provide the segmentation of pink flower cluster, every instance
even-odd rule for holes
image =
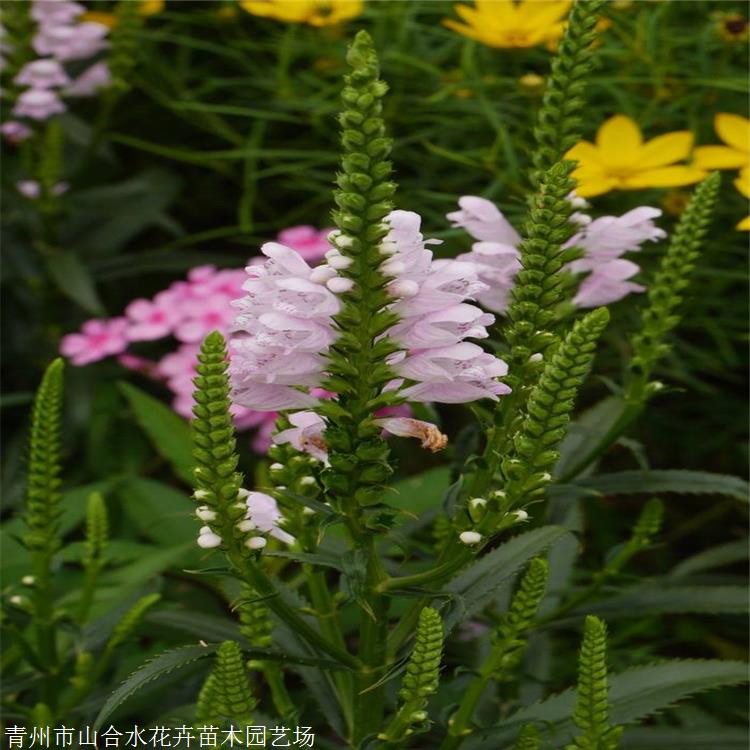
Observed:
[[[506,364],[465,339],[488,337],[486,328],[495,318],[466,301],[486,289],[474,264],[453,260],[434,260],[420,231],[420,217],[412,212],[394,211],[387,218],[390,229],[382,245],[382,272],[393,280],[387,286],[394,300],[391,306],[401,320],[385,333],[403,348],[388,360],[398,378],[388,385],[407,400],[458,403],[509,393],[509,388],[496,379],[508,373]],[[328,238],[335,247],[326,254],[326,263],[312,269],[294,249],[277,243],[268,243],[261,249],[268,259],[263,266],[251,265],[246,269],[249,277],[243,286],[246,296],[234,304],[240,310],[233,326],[231,373],[236,403],[257,410],[307,409],[317,402],[310,390],[319,387],[324,377],[327,351],[337,335],[331,321],[342,305],[338,295],[351,289],[354,282],[338,273],[352,262],[341,252],[349,239],[335,231]]]
[[[580,212],[574,213],[572,218],[580,230],[566,243],[565,247],[580,247],[585,256],[567,265],[566,270],[575,274],[588,272],[572,301],[578,307],[591,308],[616,302],[631,293],[644,291],[644,287],[628,280],[641,270],[636,264],[620,257],[627,252],[638,251],[644,242],[662,240],[667,234],[652,221],[661,215],[661,210],[645,206],[634,209],[619,217],[606,216],[595,219]],[[460,210],[446,215],[454,226],[460,226],[478,241],[472,245],[471,252],[459,256],[459,260],[476,263],[480,278],[489,288],[478,295],[479,302],[488,309],[501,313],[507,309],[515,277],[521,267],[518,247],[520,236],[495,205],[486,199],[473,196],[464,196],[459,201]],[[574,196],[571,200],[577,208],[583,202]]]
[[[78,18],[86,9],[78,3],[67,0],[33,0],[30,11],[31,16],[37,23],[37,29],[32,41],[32,47],[40,57],[24,65],[14,78],[15,85],[26,88],[17,98],[13,111],[15,117],[40,121],[65,111],[66,107],[60,97],[85,97],[110,84],[110,72],[105,62],[96,62],[74,79],[69,76],[62,63],[87,59],[97,54],[107,46],[105,38],[109,30],[102,24],[90,22],[78,22]],[[3,124],[0,128],[5,136],[12,142],[23,140],[31,134],[31,130],[25,123],[13,120]]]
[[[192,268],[185,280],[175,282],[151,299],[136,299],[129,303],[121,317],[86,321],[80,332],[63,336],[59,351],[75,365],[83,365],[113,356],[124,366],[164,381],[174,394],[173,407],[181,416],[191,417],[193,380],[200,342],[211,331],[218,330],[227,336],[235,312],[231,302],[242,296],[242,286],[247,276],[242,269],[218,270],[211,265]],[[241,429],[259,428],[253,445],[259,451],[267,449],[276,414],[273,408],[257,410],[234,405],[233,410],[237,427]],[[320,258],[330,247],[326,239],[329,230],[319,231],[307,225],[284,230],[278,237],[296,245],[309,258]],[[131,344],[161,339],[169,336],[176,340],[177,347],[157,361],[148,360],[127,351]],[[262,268],[251,262],[250,268]]]

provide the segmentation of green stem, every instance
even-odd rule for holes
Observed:
[[[92,603],[96,585],[101,566],[96,560],[89,565],[86,566],[81,596],[78,607],[77,620],[81,626],[85,623]]]
[[[270,662],[263,662],[263,674],[265,681],[271,692],[273,703],[280,717],[286,721],[294,718],[297,714],[297,710],[284,684],[282,670],[280,665]]]

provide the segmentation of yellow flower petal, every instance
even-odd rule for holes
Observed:
[[[557,23],[568,11],[573,3],[566,0],[523,0],[516,7],[517,16],[522,24],[528,28],[550,27]]]
[[[139,13],[144,16],[148,16],[160,13],[164,10],[165,4],[165,0],[140,0]]]
[[[750,231],[750,216],[747,216],[736,225],[736,229],[742,231]]]
[[[707,175],[704,171],[689,166],[672,166],[658,169],[648,170],[623,179],[622,184],[623,189],[637,189],[653,187],[671,187],[692,184],[701,180]]]
[[[116,19],[114,14],[110,13],[95,11],[89,11],[79,16],[79,20],[82,22],[98,23],[112,30],[116,24]]]
[[[693,134],[688,131],[677,131],[659,136],[646,142],[641,149],[641,155],[637,163],[637,169],[650,169],[665,166],[688,157],[693,143]]]
[[[642,140],[640,128],[632,119],[623,115],[615,115],[605,122],[598,130],[596,138],[596,144],[599,150],[601,161],[612,167],[622,167],[632,165],[639,159]]]
[[[599,156],[599,152],[595,145],[587,141],[581,141],[570,149],[565,155],[564,159],[575,160],[579,162],[579,166],[595,164],[602,168],[603,166]]]
[[[698,168],[705,169],[731,169],[743,167],[748,163],[748,154],[733,148],[726,146],[702,146],[696,148],[693,153],[693,165]]]
[[[747,154],[750,153],[750,120],[739,115],[728,113],[718,113],[715,117],[714,124],[717,133],[724,142],[738,150],[743,151]]]
[[[605,193],[617,187],[617,181],[613,178],[604,176],[587,179],[581,179],[577,184],[575,190],[576,194],[580,197],[587,198],[597,196]]]
[[[489,46],[499,46],[492,43],[492,40],[488,41],[485,35],[478,32],[474,27],[463,24],[451,19],[443,19],[443,25],[452,30],[457,32],[462,35],[488,45]]]

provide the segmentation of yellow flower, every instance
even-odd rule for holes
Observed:
[[[521,0],[517,3],[510,0],[476,0],[475,7],[460,4],[453,7],[464,23],[448,19],[442,21],[446,27],[488,46],[500,48],[526,48],[557,41],[564,31],[564,18],[572,4],[571,0]]]
[[[702,146],[695,149],[693,155],[693,164],[697,167],[703,169],[724,169],[745,168],[750,166],[750,120],[742,116],[728,113],[716,113],[714,120],[715,131],[726,145],[722,146]]]
[[[582,197],[590,197],[602,194],[614,189],[632,190],[654,187],[672,187],[695,183],[705,176],[705,172],[697,167],[674,164],[689,155],[694,137],[689,131],[678,131],[659,136],[644,143],[640,128],[633,120],[623,115],[615,115],[600,126],[596,136],[596,144],[583,140],[567,152],[566,159],[577,160],[578,166],[571,175],[577,182],[576,192]]]
[[[80,16],[80,21],[98,23],[111,29],[115,27],[118,22],[114,13],[91,11],[85,13]],[[148,16],[163,12],[165,5],[165,0],[139,0],[139,14],[143,16]]]
[[[746,167],[740,171],[738,178],[733,182],[738,191],[746,198],[750,199],[750,168]],[[750,231],[750,215],[739,222],[736,227],[738,230],[745,231]]]
[[[280,21],[305,23],[317,27],[337,24],[355,17],[361,14],[363,10],[363,0],[239,0],[239,5],[246,11],[254,15],[268,17]]]

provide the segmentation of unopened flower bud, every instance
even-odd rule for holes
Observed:
[[[352,259],[342,255],[337,254],[328,259],[328,264],[334,269],[338,270],[347,268],[353,263]]]
[[[218,547],[221,545],[221,538],[216,534],[212,532],[207,533],[201,533],[198,537],[197,542],[198,546],[204,549],[210,549]]]
[[[304,476],[299,480],[301,485],[306,486],[311,486],[316,484],[316,481],[314,477],[310,476]]]
[[[524,510],[515,510],[511,515],[515,516],[516,522],[523,522],[528,520],[529,514]]]
[[[407,298],[415,296],[419,291],[419,284],[414,281],[406,279],[401,279],[392,283],[387,287],[391,295],[398,298]]]
[[[311,515],[315,514],[315,510],[309,507],[305,506],[302,510],[303,515]]]
[[[274,463],[269,466],[269,470],[272,472],[280,471],[284,469],[284,465],[280,463]]]
[[[487,505],[487,499],[479,497],[474,497],[469,502],[471,508],[476,508],[483,507]]]
[[[540,353],[533,353],[529,358],[529,362],[539,362],[543,361],[543,355]]]
[[[315,268],[311,273],[309,278],[311,282],[319,284],[325,284],[336,276],[336,271],[331,266],[324,264]]]
[[[336,294],[344,293],[349,291],[354,287],[354,282],[350,279],[335,277],[337,278],[332,278],[326,282],[326,287],[332,292]]]
[[[243,500],[244,500],[250,495],[250,491],[247,491],[249,490],[243,488],[239,488],[237,494],[238,499]]]
[[[196,515],[200,520],[207,521],[212,521],[216,519],[216,513],[208,508],[208,506],[200,506],[196,511]]]
[[[258,536],[254,536],[249,539],[244,543],[246,547],[251,550],[259,550],[264,548],[267,544],[267,540],[263,537]]]
[[[209,498],[211,494],[207,491],[202,489],[198,489],[194,491],[193,496],[196,500],[205,500]]]
[[[31,587],[35,585],[36,581],[35,577],[31,575],[26,575],[21,578],[21,583],[25,586]]]
[[[26,602],[27,602],[26,598],[20,595],[14,595],[9,598],[10,603],[15,606],[21,607],[25,606]]]
[[[461,542],[467,545],[476,545],[481,541],[482,537],[478,532],[472,531],[464,531],[458,536]]]
[[[246,533],[251,531],[255,529],[256,527],[255,523],[248,519],[240,521],[237,525],[237,527],[241,532]]]

